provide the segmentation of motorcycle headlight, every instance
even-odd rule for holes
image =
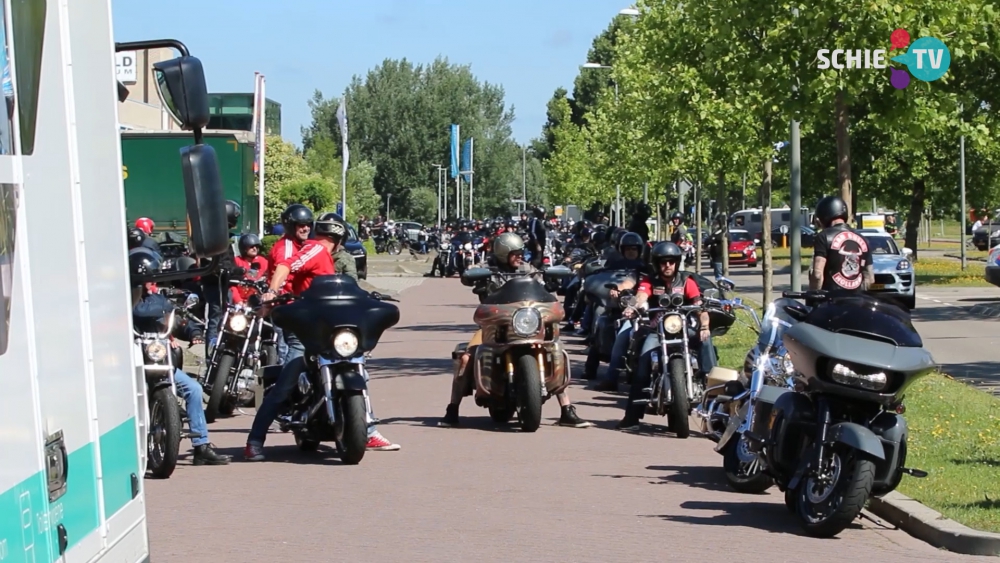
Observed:
[[[464,247],[462,247],[466,250],[472,250],[472,243],[465,243]]]
[[[678,315],[670,315],[665,317],[663,321],[664,331],[670,334],[675,334],[680,332],[684,326],[683,319]]]
[[[911,266],[909,261],[907,260],[901,260],[897,265],[897,270],[908,270]]]
[[[512,324],[514,331],[518,336],[527,337],[537,334],[541,325],[541,315],[536,309],[526,307],[517,310],[512,317]]]
[[[888,384],[888,376],[883,372],[878,372],[866,374],[858,373],[847,366],[839,363],[835,363],[830,372],[832,379],[837,383],[844,385],[875,391],[880,391],[886,388]]]
[[[228,327],[231,331],[239,333],[246,329],[248,324],[248,320],[246,316],[240,313],[234,313],[229,316],[228,323]]]
[[[351,357],[356,353],[359,343],[357,335],[352,330],[341,330],[333,337],[333,344],[335,352],[342,357]]]
[[[167,355],[168,349],[167,345],[162,341],[152,341],[146,345],[144,352],[149,360],[153,362],[159,362],[165,359]]]

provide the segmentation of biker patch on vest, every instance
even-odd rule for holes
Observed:
[[[868,250],[867,242],[861,235],[849,230],[844,230],[836,234],[831,241],[830,249],[837,252],[840,256],[840,270],[833,273],[832,279],[836,284],[845,289],[857,289],[863,282],[862,269],[865,265],[862,258]]]
[[[658,287],[653,287],[652,290],[652,294],[655,295],[663,295],[664,293],[664,287],[660,286]]]

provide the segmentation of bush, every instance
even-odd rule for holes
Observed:
[[[261,254],[266,257],[270,255],[271,248],[276,241],[281,237],[278,235],[267,235],[261,238],[262,247]]]

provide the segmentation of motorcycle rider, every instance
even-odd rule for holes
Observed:
[[[239,236],[238,244],[240,255],[234,258],[236,265],[245,270],[244,279],[255,281],[265,280],[269,268],[269,264],[266,258],[260,255],[261,247],[260,238],[255,234],[250,233]],[[231,287],[231,298],[234,303],[243,303],[251,295],[257,292],[252,287]]]
[[[305,205],[298,203],[288,206],[281,214],[280,221],[285,233],[272,245],[268,258],[270,269],[268,273],[268,279],[273,278],[275,268],[279,262],[289,259],[298,252],[309,238],[314,220],[313,212]],[[283,363],[287,360],[288,348],[281,329],[275,325],[274,329],[277,345],[278,361]],[[283,289],[286,293],[291,290],[291,284],[294,276],[290,274]]]
[[[674,212],[671,216],[669,224],[670,243],[678,244],[688,237],[687,227],[684,223],[682,213],[678,212]]]
[[[205,300],[207,321],[206,334],[206,358],[210,356],[211,349],[215,346],[219,330],[219,326],[224,310],[229,303],[229,279],[237,270],[233,249],[230,245],[224,254],[220,255],[220,265],[217,272],[202,278],[202,292]],[[226,200],[226,209],[228,228],[232,231],[237,225],[241,212],[239,204],[232,200]]]
[[[143,235],[140,245],[148,248],[157,254],[162,256],[158,242],[152,236],[155,228],[155,224],[150,218],[143,217],[136,220],[135,226]]]
[[[139,247],[129,252],[130,275],[133,279],[133,305],[132,318],[135,329],[140,332],[159,332],[163,330],[165,317],[174,309],[174,305],[163,295],[159,293],[155,283],[141,283],[137,281],[141,276],[160,272],[162,261],[159,255],[146,248]],[[227,465],[230,461],[230,456],[218,454],[209,440],[203,404],[203,391],[201,385],[178,367],[174,369],[174,381],[178,395],[184,400],[191,433],[195,435],[191,440],[194,448],[193,465]],[[192,346],[203,342],[201,331],[193,323],[186,323],[184,327],[185,333],[184,337]],[[172,347],[180,347],[179,343],[171,339],[170,343]]]
[[[846,204],[839,196],[827,196],[819,201],[815,210],[815,216],[822,228],[816,235],[814,241],[814,255],[810,275],[810,290],[816,290],[861,292],[866,290],[874,281],[873,265],[870,247],[866,239],[845,223],[850,214]]]
[[[670,294],[682,294],[686,305],[700,305],[702,301],[699,287],[689,273],[678,271],[683,256],[681,249],[673,242],[660,242],[652,249],[650,274],[642,277],[637,289],[636,298],[636,305],[640,310],[649,309],[649,298]],[[633,402],[649,394],[642,391],[650,386],[652,379],[652,354],[659,349],[659,337],[655,330],[641,332],[637,337],[644,337],[637,372],[631,386],[629,397],[623,420],[618,425],[618,429],[629,430],[637,428],[645,413],[645,405]],[[691,348],[699,351],[698,360],[702,373],[707,374],[717,363],[709,325],[709,315],[707,311],[701,311],[698,337],[688,343]],[[626,316],[630,317],[635,313],[627,309]]]
[[[446,414],[439,424],[446,427],[454,427],[459,425],[458,411],[470,377],[475,365],[469,361],[477,346],[482,343],[482,330],[476,330],[460,359],[459,366],[454,376],[451,394],[451,400],[446,409]],[[523,239],[514,233],[505,233],[496,239],[493,249],[493,257],[500,272],[540,275],[540,271],[523,261],[524,247]],[[556,396],[561,408],[561,416],[557,424],[564,426],[582,428],[593,425],[579,418],[574,407],[571,403],[566,390]],[[492,276],[484,290],[488,295],[501,288],[507,279],[501,276]]]
[[[652,214],[652,210],[648,203],[644,202],[637,206],[627,227],[628,231],[638,234],[641,237],[644,244],[649,241],[649,229],[647,223]]]
[[[539,205],[533,208],[533,217],[530,222],[528,229],[528,247],[531,251],[532,257],[531,265],[538,270],[542,267],[545,247],[547,240],[547,235],[544,222],[545,214],[545,209]]]

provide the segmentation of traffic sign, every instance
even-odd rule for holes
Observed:
[[[788,234],[789,230],[788,226],[786,225],[781,225],[780,228],[780,233],[784,235],[787,234]]]
[[[344,213],[343,212],[343,203],[341,202],[337,202],[336,207],[336,213],[339,215],[343,218]]]

